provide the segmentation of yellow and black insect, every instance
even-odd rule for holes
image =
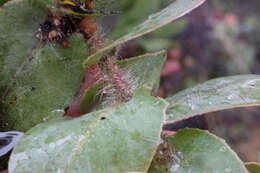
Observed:
[[[120,13],[117,11],[102,11],[94,9],[95,8],[95,4],[94,0],[86,0],[83,2],[76,0],[56,0],[57,4],[56,8],[52,9],[52,10],[45,22],[41,24],[35,37],[42,41],[59,41],[62,45],[66,45],[65,43],[68,36],[77,31],[83,34],[87,39],[91,37],[96,30],[96,24],[95,17],[100,16],[115,15]]]

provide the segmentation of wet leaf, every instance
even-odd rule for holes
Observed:
[[[82,37],[78,35],[73,35],[69,40],[69,48],[63,48],[58,44],[52,43],[42,44],[35,38],[35,34],[40,24],[45,20],[48,13],[47,5],[53,5],[54,1],[28,0],[21,1],[12,1],[4,6],[0,11],[0,80],[0,97],[2,101],[1,105],[1,128],[12,130],[25,131],[39,123],[56,116],[60,116],[64,114],[64,109],[69,105],[80,85],[84,74],[84,70],[81,65],[82,60],[88,55],[87,48]],[[7,127],[3,127],[5,123],[9,123]]]
[[[243,75],[239,76],[224,77],[212,80],[206,82],[180,92],[166,99],[170,104],[169,108],[167,111],[167,123],[172,123],[195,116],[204,114],[210,112],[240,107],[244,107],[255,106],[260,105],[260,75]]]
[[[58,120],[38,125],[27,132],[15,148],[12,153],[9,163],[9,171],[13,173],[27,172],[87,172],[95,173],[114,172],[145,172],[149,167],[151,158],[157,145],[161,131],[166,103],[158,98],[150,97],[150,91],[146,88],[139,88],[132,100],[126,103],[100,111],[85,115],[79,118],[75,118],[71,120]]]
[[[246,168],[247,168],[250,173],[259,173],[260,171],[260,163],[252,162],[247,162],[249,163],[245,163]]]
[[[248,173],[242,162],[238,157],[223,140],[209,133],[209,132],[196,129],[185,129],[179,131],[173,136],[167,139],[169,147],[171,153],[167,159],[168,160],[159,160],[157,159],[153,160],[149,173],[199,173]],[[157,155],[161,153],[159,151],[155,157],[156,158],[161,158]]]
[[[119,38],[111,44],[110,44],[96,52],[96,53],[87,58],[83,63],[85,67],[95,63],[103,56],[105,52],[123,43],[153,31],[181,17],[195,8],[202,4],[205,0],[176,0],[171,4],[167,7],[158,12],[151,15],[142,23],[141,24],[134,27],[125,35]]]
[[[0,157],[8,153],[13,148],[23,135],[23,133],[15,131],[11,131],[7,132],[0,132]]]

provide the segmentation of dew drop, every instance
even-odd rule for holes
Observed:
[[[193,104],[189,105],[191,106],[191,110],[195,110],[196,108],[197,107]]]
[[[66,112],[62,109],[56,109],[51,111],[53,113],[64,113]]]
[[[244,84],[243,87],[244,88],[254,88],[252,89],[256,88],[256,83],[258,80],[257,79],[255,80],[249,81]]]
[[[223,146],[224,147],[221,147],[219,151],[222,152],[226,152],[227,148]]]
[[[179,152],[177,153],[180,158],[183,159],[183,155],[182,152]]]
[[[227,172],[231,172],[233,170],[230,168],[225,168],[224,171]]]
[[[174,114],[170,113],[172,114],[168,114],[168,118],[173,118],[174,116]]]
[[[159,144],[163,144],[164,142],[165,141],[161,138],[160,137]]]
[[[173,172],[177,171],[180,166],[181,160],[178,156],[183,154],[180,153],[182,152],[177,152],[177,155],[172,154],[171,157],[171,164],[172,164],[170,168],[170,171]]]
[[[233,93],[233,94],[230,95],[226,98],[229,100],[233,100],[237,98],[237,95]]]
[[[157,101],[156,100],[155,105],[157,105],[161,102]]]
[[[174,171],[173,172],[177,171],[180,166],[179,164],[173,164],[170,169],[170,171]]]

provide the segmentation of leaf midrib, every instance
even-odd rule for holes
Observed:
[[[97,128],[100,123],[99,122],[101,121],[101,117],[106,117],[109,115],[106,113],[113,109],[115,108],[107,108],[97,115],[96,114],[96,118],[93,123],[91,123],[90,127],[87,129],[85,135],[84,133],[84,137],[83,140],[80,141],[76,147],[75,145],[75,149],[74,151],[70,156],[67,163],[64,167],[64,172],[67,172],[69,168],[75,159],[76,159],[77,155],[79,155],[81,150],[85,144],[89,141],[89,138],[93,131]]]

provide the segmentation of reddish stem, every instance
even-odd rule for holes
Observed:
[[[3,170],[5,171],[1,171],[0,173],[8,173],[8,170]]]
[[[108,63],[109,68],[111,71],[112,75],[111,78],[112,76],[112,81],[114,85],[114,87],[118,90],[116,94],[121,95],[118,97],[121,97],[124,101],[128,96],[129,98],[132,94],[128,84],[122,77],[121,73],[118,67],[118,66],[115,65],[111,59]]]
[[[164,137],[169,137],[175,135],[177,133],[174,131],[170,131],[164,130],[163,129],[162,134]]]
[[[86,69],[84,81],[83,81],[82,85],[73,101],[70,105],[69,108],[66,113],[66,116],[77,117],[78,117],[81,115],[82,115],[80,111],[80,105],[82,98],[84,95],[86,90],[98,81],[101,77],[101,72],[99,67],[97,64],[93,64],[95,65],[92,65]]]

